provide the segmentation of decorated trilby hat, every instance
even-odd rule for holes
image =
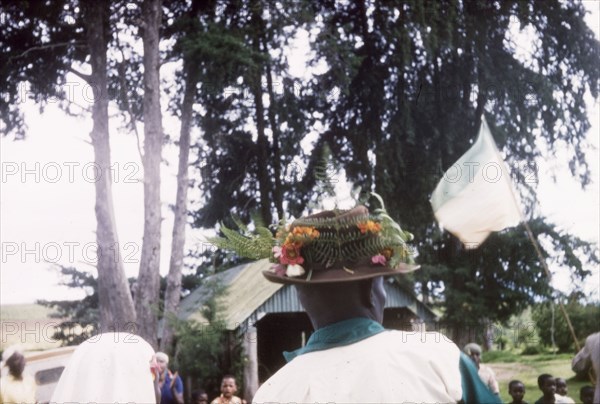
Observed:
[[[382,207],[371,212],[362,204],[348,210],[330,210],[299,218],[290,225],[281,224],[274,237],[269,228],[257,227],[255,234],[251,234],[242,226],[242,233],[221,226],[225,238],[214,238],[210,240],[219,247],[236,252],[240,256],[256,259],[268,258],[273,264],[270,270],[263,271],[263,275],[272,282],[298,284],[327,283],[363,280],[379,276],[396,275],[413,271],[420,267],[414,263],[411,251],[407,243],[413,236],[402,229],[387,213],[383,207],[383,202],[377,194],[371,194],[380,201]]]

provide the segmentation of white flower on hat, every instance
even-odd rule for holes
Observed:
[[[292,264],[294,265],[288,265],[286,271],[286,276],[291,277],[297,277],[301,276],[305,274],[305,270],[304,269],[301,265],[297,264]]]

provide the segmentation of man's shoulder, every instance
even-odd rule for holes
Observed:
[[[396,346],[400,349],[430,353],[434,354],[440,352],[447,352],[457,356],[460,351],[456,344],[443,334],[435,331],[409,331],[388,330],[380,334],[382,339],[386,340],[386,345]]]
[[[398,339],[398,338],[402,340],[402,342],[430,343],[441,344],[450,344],[455,345],[454,342],[442,333],[435,331],[404,331],[400,330],[386,329],[384,333],[378,334],[379,335],[386,335]]]

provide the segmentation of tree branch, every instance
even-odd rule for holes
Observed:
[[[79,71],[72,67],[68,67],[67,70],[72,73],[89,83],[89,81],[91,77],[91,75],[85,74]]]
[[[142,151],[140,138],[135,119],[130,107],[129,97],[125,89],[127,88],[126,84],[126,80],[125,73],[126,73],[125,62],[126,58],[124,54],[123,50],[117,35],[116,41],[116,45],[120,52],[122,57],[122,61],[119,65],[118,69],[120,82],[123,93],[123,98],[126,112],[129,116],[129,125],[133,131],[135,135],[137,140],[136,144],[142,163],[144,160],[144,156]]]
[[[21,58],[25,56],[29,53],[40,50],[51,49],[53,48],[67,46],[72,45],[77,46],[84,45],[84,42],[79,41],[71,42],[73,41],[69,42],[66,42],[46,44],[37,46],[34,46],[27,49],[19,55],[13,57],[10,59],[16,59]]]

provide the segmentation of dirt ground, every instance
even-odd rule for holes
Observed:
[[[505,385],[509,381],[515,379],[517,375],[522,373],[529,372],[534,372],[535,370],[533,367],[525,364],[517,363],[488,363],[487,366],[491,367],[494,372],[495,372],[496,378],[501,385],[503,384],[502,382],[506,381]]]

